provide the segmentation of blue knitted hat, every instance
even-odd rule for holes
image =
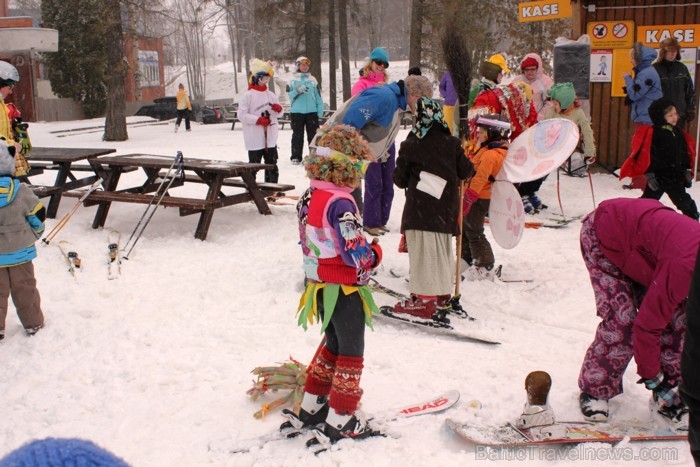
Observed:
[[[370,55],[370,60],[373,61],[377,60],[379,61],[383,61],[387,63],[387,67],[388,69],[389,59],[389,55],[387,51],[382,47],[378,47],[374,49],[373,49]]]
[[[90,441],[73,438],[73,439],[48,438],[43,440],[36,440],[24,445],[6,456],[0,460],[0,467],[72,467],[76,466],[85,467],[130,467],[127,463],[101,448]]]

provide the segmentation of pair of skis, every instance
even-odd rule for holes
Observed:
[[[121,235],[118,231],[114,230],[109,232],[108,241],[108,279],[112,280],[120,277],[121,273],[121,252],[119,246]],[[68,266],[68,270],[73,277],[77,279],[76,272],[82,271],[82,261],[77,251],[71,248],[71,244],[66,240],[61,240],[56,244]]]

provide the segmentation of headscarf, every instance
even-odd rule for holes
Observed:
[[[450,130],[444,120],[444,116],[440,105],[428,98],[422,97],[417,101],[416,108],[416,121],[411,131],[414,134],[421,140],[435,124],[439,124],[449,135]]]

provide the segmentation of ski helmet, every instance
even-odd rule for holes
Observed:
[[[303,64],[309,65],[311,64],[311,60],[304,56],[301,56],[297,58],[295,62],[296,70],[299,71],[300,65]]]
[[[9,86],[14,86],[19,80],[19,74],[17,69],[12,65],[4,61],[0,61],[0,87]]]
[[[499,114],[486,114],[478,117],[476,121],[476,126],[481,127],[487,130],[488,137],[488,141],[492,141],[508,139],[511,131],[511,126],[508,118]]]

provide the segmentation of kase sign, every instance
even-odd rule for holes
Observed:
[[[543,1],[526,2],[518,4],[519,22],[527,22],[549,20],[554,19],[567,18],[572,16],[572,8],[569,0],[547,0]]]
[[[673,37],[680,43],[681,47],[700,47],[700,25],[696,24],[684,24],[682,25],[667,25],[639,26],[637,32],[637,40],[650,47],[657,48],[660,42],[668,38]]]

